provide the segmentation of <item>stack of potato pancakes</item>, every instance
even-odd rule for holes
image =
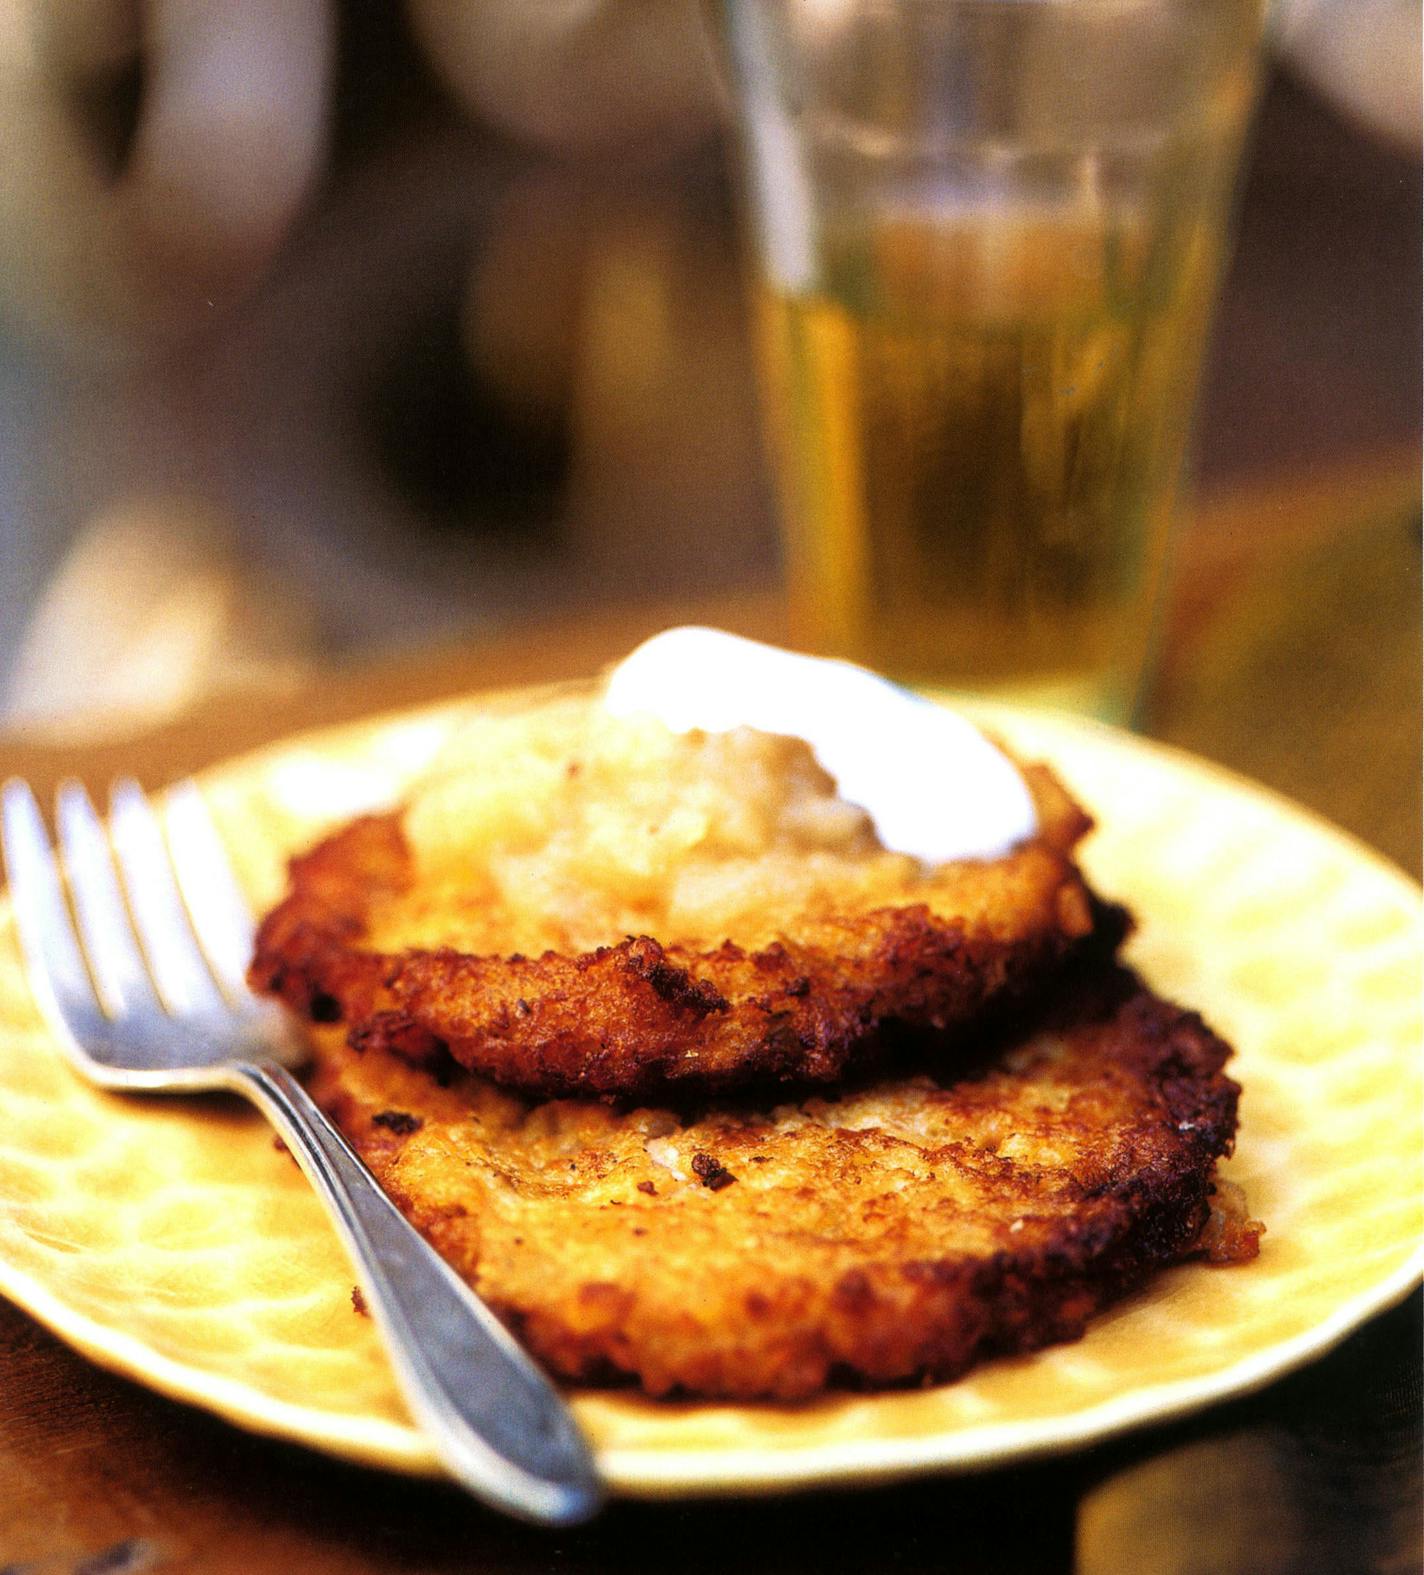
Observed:
[[[1165,1265],[1195,1254],[1219,1262],[1254,1257],[1259,1230],[1213,1172],[1234,1141],[1238,1087],[1221,1072],[1231,1051],[1194,1015],[1156,998],[1114,958],[1129,919],[1088,891],[1072,855],[1091,822],[1044,765],[1019,765],[1037,808],[1038,832],[1000,857],[927,866],[880,843],[868,814],[843,800],[805,741],[749,730],[676,733],[649,717],[615,717],[587,690],[537,695],[473,710],[441,763],[396,810],[352,821],[291,863],[289,893],[261,924],[251,980],[314,1025],[313,1089],[400,1207],[553,1372],[587,1382],[639,1381],[650,1394],[796,1399],[827,1388],[949,1380],[982,1358],[1078,1337],[1092,1312]]]

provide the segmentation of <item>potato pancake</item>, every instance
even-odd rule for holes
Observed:
[[[915,1075],[870,1082],[762,1110],[735,1104],[629,1109],[591,1100],[532,1103],[445,1063],[441,1080],[378,1047],[353,1051],[337,1030],[318,1031],[313,1088],[401,1208],[552,1372],[583,1382],[637,1381],[652,1395],[798,1399],[836,1384],[887,1384],[950,1379],[981,1359],[1077,1338],[1090,1314],[1164,1265],[1198,1252],[1221,1259],[1253,1257],[1261,1227],[1236,1217],[1215,1197],[1214,1163],[1232,1147],[1239,1088],[1221,1071],[1230,1049],[1197,1018],[1154,997],[1125,969],[1100,965],[1079,971],[1051,1007],[980,1049],[954,1082]]]
[[[752,1083],[828,1083],[843,1074],[887,1022],[946,1031],[976,1021],[989,1005],[1029,997],[1085,937],[1117,922],[1093,901],[1071,857],[1090,821],[1045,766],[1021,767],[1037,809],[1038,833],[1000,857],[927,866],[881,845],[866,813],[841,799],[804,741],[750,731],[677,734],[649,719],[615,719],[585,694],[472,717],[452,758],[397,811],[356,820],[292,862],[289,895],[262,923],[250,980],[314,1021],[344,1021],[355,1046],[391,1050],[415,1062],[448,1052],[463,1065],[521,1092],[650,1098],[728,1090]]]

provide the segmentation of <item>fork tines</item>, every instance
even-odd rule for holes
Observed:
[[[163,822],[137,783],[127,778],[114,784],[107,830],[82,784],[66,781],[56,795],[57,854],[51,847],[39,805],[27,784],[16,779],[6,783],[1,804],[5,860],[22,940],[32,974],[45,982],[60,1017],[75,1032],[75,1017],[88,1022],[97,1002],[106,1018],[165,1010],[182,1015],[222,1009],[247,998],[242,969],[250,949],[252,921],[195,784],[186,781],[167,793]]]

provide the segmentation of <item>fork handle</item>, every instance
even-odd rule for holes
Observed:
[[[546,1524],[575,1524],[595,1513],[603,1494],[588,1447],[561,1397],[517,1342],[392,1204],[359,1157],[286,1068],[267,1062],[234,1066],[233,1086],[267,1114],[323,1200],[352,1258],[368,1307],[382,1332],[405,1398],[450,1472],[480,1498],[525,1519]]]

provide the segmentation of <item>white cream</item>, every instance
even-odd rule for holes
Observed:
[[[675,731],[725,732],[741,727],[804,738],[845,799],[868,812],[883,845],[929,863],[998,857],[1037,831],[1037,814],[1026,784],[1014,764],[966,719],[855,665],[800,655],[709,628],[685,627],[665,631],[642,644],[611,672],[604,693],[604,707],[615,716],[652,715]]]

